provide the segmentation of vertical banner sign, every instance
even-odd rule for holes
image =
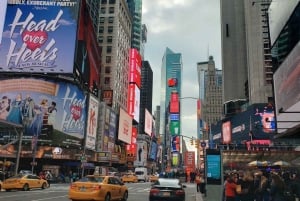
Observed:
[[[7,0],[1,0],[0,3],[0,45],[2,40],[2,35],[3,31],[4,23],[6,12],[7,4]]]
[[[99,104],[98,100],[91,95],[90,94],[89,100],[88,115],[87,124],[86,145],[85,145],[87,149],[95,150],[96,144],[96,139],[98,119],[98,114]]]

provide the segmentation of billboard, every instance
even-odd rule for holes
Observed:
[[[180,159],[179,158],[179,153],[177,152],[173,152],[172,155],[172,166],[178,166],[179,164]]]
[[[149,158],[153,160],[156,160],[157,156],[157,152],[158,146],[156,142],[152,141],[151,144],[151,149]]]
[[[128,112],[133,118],[136,122],[139,122],[139,120],[140,112],[139,114],[140,108],[140,90],[137,86],[136,84],[129,84],[128,97]]]
[[[102,95],[102,100],[107,104],[105,105],[112,106],[113,98],[113,90],[103,90]]]
[[[170,102],[170,113],[179,113],[180,109],[179,108],[179,96],[177,92],[173,92],[171,93]]]
[[[131,144],[127,145],[127,154],[136,155],[137,141],[137,127],[133,126],[132,129],[132,133]]]
[[[129,65],[130,69],[129,76],[129,82],[135,84],[140,88],[141,86],[141,72],[142,60],[141,56],[138,51],[139,50],[132,48],[134,49],[130,49],[130,61]]]
[[[180,121],[170,121],[170,125],[169,129],[170,129],[169,131],[171,135],[179,135],[180,133]]]
[[[171,148],[171,152],[179,152],[180,150],[180,136],[172,136],[171,139],[171,146],[172,144]]]
[[[121,108],[120,108],[119,125],[118,135],[118,139],[128,144],[132,143],[131,142],[132,132],[132,117],[128,114]]]
[[[8,2],[0,52],[0,71],[7,72],[54,73],[73,73],[74,60],[79,4],[79,0],[72,0],[66,1],[62,0],[50,1],[41,1],[33,0],[31,1],[13,1],[13,3]]]
[[[3,0],[1,1],[0,2],[0,43],[1,45],[3,31],[4,23],[6,12],[7,4],[7,0]]]
[[[97,131],[98,123],[98,117],[99,103],[97,99],[91,95],[90,94],[89,98],[87,123],[87,127],[85,147],[88,149],[95,150],[96,146]]]
[[[187,169],[191,169],[194,170],[195,168],[195,152],[193,151],[188,151],[184,152],[184,165],[185,165]]]
[[[227,121],[223,123],[222,126],[222,135],[223,143],[226,144],[230,144],[231,142],[231,122],[229,121]]]
[[[82,91],[75,85],[63,82],[48,81],[43,79],[23,78],[16,78],[14,79],[0,80],[0,87],[1,109],[0,119],[17,124],[22,124],[24,127],[24,140],[31,140],[33,136],[39,136],[39,141],[43,141],[45,144],[60,145],[58,144],[71,145],[76,145],[81,146],[85,131],[86,113],[86,97]]]
[[[136,152],[137,150],[136,156],[137,156],[135,161],[134,162],[134,166],[146,166],[147,160],[148,149],[147,142],[143,141],[138,141],[137,144],[137,148]]]
[[[150,137],[152,133],[152,125],[153,119],[151,114],[146,108],[145,110],[145,123],[144,127],[145,127],[144,129],[145,133],[149,135]]]

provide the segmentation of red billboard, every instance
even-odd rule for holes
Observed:
[[[132,128],[132,132],[131,143],[127,145],[127,154],[134,155],[136,154],[136,150],[137,144],[136,146],[137,131],[137,127],[133,126]]]
[[[184,165],[186,166],[186,170],[190,170],[194,171],[195,169],[195,152],[193,151],[186,151],[184,154]]]
[[[132,48],[134,49],[130,49],[130,58],[129,65],[130,69],[129,76],[129,82],[131,83],[135,83],[140,89],[141,85],[141,71],[142,61],[141,56],[138,51],[139,50]]]
[[[177,92],[172,92],[170,98],[170,113],[179,113],[179,96]]]

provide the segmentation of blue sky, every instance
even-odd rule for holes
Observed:
[[[166,47],[177,53],[181,53],[183,62],[183,78],[182,97],[198,97],[197,62],[203,62],[208,61],[208,56],[211,55],[214,57],[216,68],[221,69],[221,45],[220,4],[219,0],[143,0],[143,10],[142,23],[147,25],[148,33],[148,39],[145,48],[144,60],[148,60],[154,73],[153,100],[153,108],[159,105],[160,95],[160,82],[161,76],[160,71],[162,58]],[[184,99],[182,102],[182,134],[189,136],[196,136],[197,129],[196,116],[196,100],[190,99]]]

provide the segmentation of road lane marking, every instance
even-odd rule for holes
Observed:
[[[39,199],[31,200],[32,201],[39,201],[46,200],[50,200],[58,198],[67,197],[67,195],[62,196],[52,197]]]

